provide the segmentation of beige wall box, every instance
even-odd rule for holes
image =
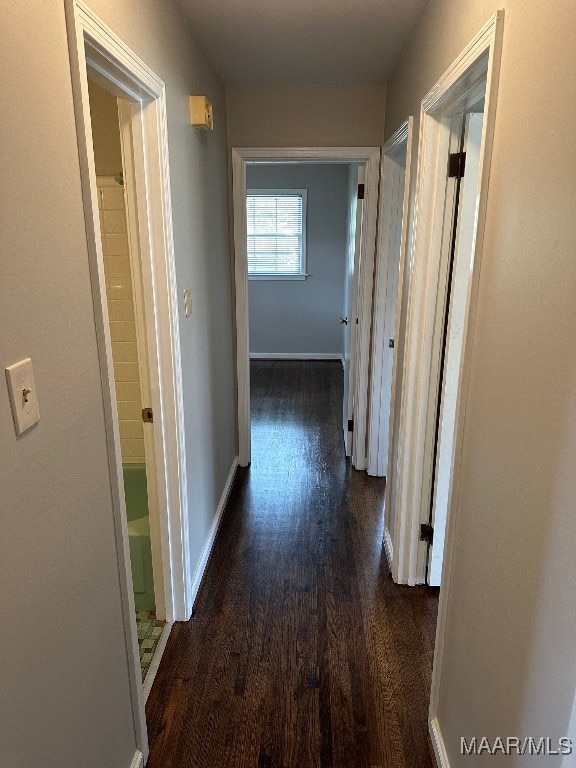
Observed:
[[[190,120],[192,125],[207,130],[213,130],[213,108],[211,103],[206,96],[200,95],[190,95]]]

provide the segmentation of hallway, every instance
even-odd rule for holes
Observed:
[[[381,543],[384,481],[351,469],[344,460],[341,426],[342,376],[339,362],[252,362],[252,466],[239,472],[191,622],[175,624],[147,705],[150,746],[149,768],[305,768],[319,766],[339,768],[412,768],[433,766],[428,749],[427,716],[438,592],[422,587],[398,587],[391,582]]]

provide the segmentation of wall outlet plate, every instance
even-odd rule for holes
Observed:
[[[6,368],[6,374],[16,432],[18,436],[28,430],[38,422],[40,418],[31,358],[27,358]]]

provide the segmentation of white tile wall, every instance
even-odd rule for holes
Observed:
[[[97,183],[109,314],[120,427],[121,450],[123,463],[145,463],[143,432],[143,424],[141,416],[142,404],[136,340],[136,330],[127,234],[126,216],[123,189],[112,177],[98,176]]]

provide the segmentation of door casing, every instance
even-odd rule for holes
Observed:
[[[123,485],[119,432],[95,174],[88,89],[88,67],[96,80],[123,101],[121,130],[133,177],[134,198],[131,202],[137,222],[130,234],[138,239],[144,300],[153,311],[146,313],[147,347],[151,380],[152,407],[155,413],[153,449],[156,467],[155,480],[162,513],[157,522],[161,538],[163,598],[167,622],[185,620],[191,616],[192,598],[187,511],[186,460],[184,429],[178,307],[169,179],[165,85],[82,0],[65,0],[65,8],[90,273],[100,366],[118,565],[136,746],[133,766],[143,766],[148,754],[144,691],[141,676]]]
[[[431,477],[427,441],[437,414],[429,399],[433,351],[437,345],[434,321],[437,309],[437,292],[446,197],[446,162],[450,137],[450,114],[454,114],[458,107],[477,101],[479,84],[485,91],[485,104],[477,190],[476,232],[467,292],[464,339],[460,365],[454,441],[454,461],[449,493],[445,552],[442,575],[429,715],[430,734],[438,765],[448,765],[438,718],[438,705],[448,604],[450,600],[450,577],[453,549],[467,389],[487,204],[490,165],[494,133],[504,14],[501,10],[494,14],[423,99],[420,114],[419,156],[414,211],[415,229],[410,255],[410,281],[398,456],[397,495],[395,513],[394,550],[395,568],[398,582],[408,584],[424,583],[424,563],[419,560],[419,529],[423,506],[428,507]]]
[[[397,451],[396,435],[401,405],[405,335],[404,319],[409,282],[406,280],[410,214],[410,188],[412,169],[412,157],[413,119],[411,115],[406,122],[393,134],[383,147],[381,170],[379,227],[375,276],[376,281],[372,344],[371,388],[370,399],[368,446],[368,473],[377,476],[386,475],[384,535],[384,546],[389,566],[392,571],[395,563],[393,553],[393,527],[390,522],[394,515]],[[390,254],[384,224],[391,216],[390,201],[384,198],[385,180],[388,166],[399,153],[405,155],[404,188],[401,213],[400,240],[397,254]],[[388,270],[390,258],[395,262],[398,258],[397,275],[397,284],[394,325],[394,348],[390,351],[385,333],[386,327],[383,319],[387,309],[387,276],[383,279],[379,272]],[[389,385],[389,411],[383,413],[383,371],[387,354],[391,357],[391,377]],[[381,439],[382,423],[387,418],[386,441]]]
[[[345,147],[333,148],[320,147],[316,148],[232,148],[233,215],[234,237],[236,328],[237,415],[239,462],[241,466],[249,466],[251,458],[250,407],[249,329],[247,244],[246,225],[246,166],[248,162],[273,163],[365,163],[365,190],[360,273],[358,277],[358,327],[356,341],[355,411],[352,462],[357,469],[365,469],[367,460],[366,441],[368,402],[368,387],[374,258],[375,250],[380,154],[380,147]]]

